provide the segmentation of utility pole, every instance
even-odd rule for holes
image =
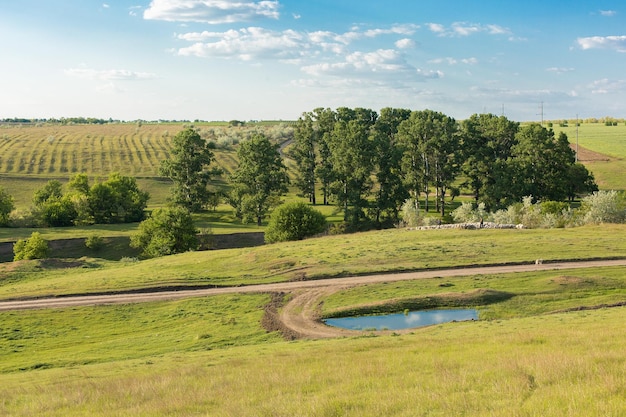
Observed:
[[[575,162],[578,162],[578,156],[579,152],[578,147],[579,127],[579,122],[578,113],[576,116],[576,149],[575,158]]]
[[[541,101],[540,104],[539,109],[540,113],[539,114],[541,117],[541,126],[543,126],[544,118],[544,112],[543,105],[543,101]]]

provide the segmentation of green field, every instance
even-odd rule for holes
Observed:
[[[546,261],[621,257],[626,256],[626,225],[605,225],[563,229],[494,230],[431,230],[425,231],[389,230],[346,235],[341,235],[241,249],[186,253],[126,264],[95,259],[82,259],[75,268],[67,269],[64,264],[47,266],[45,260],[41,266],[35,262],[0,264],[0,299],[28,296],[30,297],[190,285],[211,285],[226,286],[280,282],[304,278],[311,279],[381,272],[395,272],[461,266],[487,265],[515,262],[528,263],[540,258]]]
[[[626,190],[626,126],[622,123],[616,126],[606,126],[600,123],[581,123],[577,130],[574,122],[565,127],[560,127],[557,123],[553,127],[556,133],[562,131],[566,133],[571,144],[575,147],[578,138],[578,142],[580,149],[584,148],[600,154],[592,156],[588,159],[582,158],[581,162],[593,173],[600,189],[607,190]]]
[[[626,409],[626,309],[626,275],[623,267],[440,278],[352,287],[328,296],[320,305],[321,316],[430,306],[441,307],[470,304],[479,310],[480,321],[435,325],[406,334],[376,335],[366,332],[362,336],[323,340],[285,341],[279,332],[266,330],[261,323],[272,294],[225,295],[168,302],[0,312],[0,415],[15,416],[330,416],[623,416]],[[187,253],[138,262],[133,252],[123,262],[102,252],[80,257],[69,250],[58,259],[0,263],[0,300],[186,286],[233,286],[353,275],[483,265],[626,257],[626,225],[601,225],[562,229],[494,230],[390,230],[332,236],[251,248]],[[86,172],[95,179],[115,170],[138,177],[139,185],[151,192],[150,209],[166,203],[169,183],[156,177],[159,161],[167,152],[167,142],[183,125],[159,124],[95,126],[0,127],[0,185],[13,194],[21,207],[29,206],[33,192],[51,178],[67,179],[73,172]],[[610,157],[588,162],[602,188],[626,188],[624,126],[582,125],[579,132],[580,145]],[[126,241],[137,225],[96,225],[85,228],[39,229],[48,240],[95,235]],[[236,224],[229,207],[224,205],[215,212],[198,214],[196,226],[220,233],[260,229]],[[30,235],[31,229],[0,229],[0,242]],[[233,151],[216,152],[218,164],[227,171],[234,166]],[[325,214],[337,216],[332,207],[324,207]],[[230,129],[221,124],[202,129]]]

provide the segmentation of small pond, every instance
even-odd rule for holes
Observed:
[[[327,325],[352,330],[397,330],[421,327],[431,325],[455,321],[459,321],[478,320],[478,314],[476,310],[472,309],[456,309],[452,310],[438,310],[416,311],[405,313],[354,317],[334,318],[323,320]]]

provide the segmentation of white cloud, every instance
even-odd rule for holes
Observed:
[[[279,19],[279,1],[268,1],[222,0],[153,0],[144,12],[144,19],[183,22],[200,22],[214,24],[229,23],[254,20],[261,18]]]
[[[478,63],[478,59],[474,57],[460,59],[459,61],[458,59],[451,57],[446,57],[444,58],[436,58],[428,61],[428,63],[433,64],[441,64],[445,63],[449,65],[456,65],[460,63],[468,65],[474,65]]]
[[[607,17],[611,17],[617,15],[617,12],[613,10],[600,10],[600,15]]]
[[[551,67],[546,69],[547,72],[552,72],[557,74],[561,74],[574,71],[574,68],[556,67]]]
[[[195,44],[178,49],[178,54],[187,56],[233,58],[244,59],[258,58],[273,59],[290,59],[307,56],[316,57],[323,53],[328,53],[345,56],[348,52],[347,47],[358,40],[385,35],[394,35],[412,33],[416,30],[417,26],[413,25],[396,25],[389,28],[371,29],[366,31],[362,31],[356,28],[344,33],[338,33],[327,31],[303,32],[293,30],[275,31],[258,27],[252,27],[236,30],[232,29],[224,32],[217,32],[207,31],[178,34],[176,38]],[[405,37],[395,42],[395,46],[399,49],[415,47],[415,42]]]
[[[408,64],[402,55],[398,52],[394,50],[382,50],[372,51],[374,52],[355,52],[350,54],[341,62],[315,64],[302,67],[302,71],[311,75],[320,75],[324,74],[335,75],[343,75],[356,73],[363,74],[389,73],[408,72],[415,70],[412,66]]]
[[[280,32],[273,31],[257,27],[250,27],[244,29],[221,32],[197,32],[178,35],[179,39],[196,42],[192,45],[178,50],[178,55],[206,57],[238,58],[244,60],[249,60],[253,58],[265,58],[288,59],[299,57],[309,48],[306,37],[301,33],[291,30],[287,30]]]
[[[446,30],[444,26],[440,24],[434,23],[428,23],[427,26],[429,29],[430,30],[435,33],[442,34],[446,32]]]
[[[413,39],[404,38],[395,42],[395,46],[399,49],[407,49],[414,48],[416,45],[415,41],[411,40]]]
[[[599,36],[578,38],[577,41],[578,45],[584,50],[591,49],[613,49],[619,52],[626,52],[626,36],[622,35],[623,36],[604,36],[606,37]]]
[[[111,81],[118,80],[144,80],[153,79],[157,77],[155,73],[137,72],[126,70],[98,70],[86,68],[71,68],[64,71],[66,75],[79,78],[93,80]]]
[[[440,36],[455,37],[465,37],[480,33],[485,33],[491,35],[511,35],[511,31],[508,29],[498,25],[493,24],[485,25],[462,22],[454,22],[448,29],[443,25],[435,23],[428,23],[427,26],[430,31]]]
[[[110,5],[106,3],[103,3],[102,6],[104,8],[108,8],[106,9],[110,8]]]
[[[597,80],[590,84],[589,88],[592,94],[602,94],[619,93],[623,93],[626,89],[626,80],[610,80],[605,78],[603,79]]]

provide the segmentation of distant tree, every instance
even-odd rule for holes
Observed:
[[[371,135],[374,159],[374,168],[378,186],[373,204],[371,208],[371,218],[377,226],[395,224],[399,221],[400,208],[409,195],[403,183],[401,168],[402,151],[398,144],[397,132],[400,123],[409,118],[411,111],[406,109],[383,108],[374,125]]]
[[[318,148],[319,160],[316,165],[315,169],[316,179],[320,182],[320,186],[323,198],[323,205],[329,205],[330,185],[333,180],[333,169],[331,161],[331,138],[337,118],[337,114],[329,108],[317,108],[311,113],[314,120],[314,128],[316,132],[316,139]]]
[[[326,220],[324,215],[307,204],[303,202],[290,202],[278,207],[273,211],[267,228],[265,232],[265,241],[271,243],[285,241],[300,240],[324,232],[326,225]]]
[[[219,169],[208,169],[214,158],[211,143],[207,143],[194,128],[187,128],[175,135],[172,142],[171,158],[163,161],[160,168],[160,174],[169,177],[174,183],[172,201],[185,207],[194,213],[201,210],[207,202],[209,195],[209,191],[207,187],[212,176],[220,173]]]
[[[452,181],[449,177],[454,175],[453,169],[444,165],[451,164],[451,156],[446,148],[453,146],[454,135],[456,128],[456,121],[442,113],[429,110],[413,111],[408,119],[403,121],[398,128],[398,139],[403,151],[402,166],[405,183],[416,205],[422,192],[425,196],[425,211],[429,210],[429,202],[430,186],[435,184],[435,188],[447,185]]]
[[[371,124],[368,119],[357,119],[355,111],[345,108],[341,108],[337,110],[340,115],[331,136],[330,147],[331,153],[330,160],[332,165],[333,179],[331,186],[331,192],[338,207],[344,211],[344,220],[353,228],[357,227],[365,218],[365,210],[368,206],[367,198],[373,185],[371,176],[373,169],[373,144],[369,136]]]
[[[131,247],[141,249],[143,256],[151,258],[183,252],[197,249],[198,245],[197,230],[194,225],[192,217],[190,213],[186,208],[179,206],[160,208],[154,210],[149,218],[140,223],[137,233],[131,236]]]
[[[592,175],[582,163],[575,163],[569,166],[569,171],[566,176],[567,182],[567,196],[570,201],[572,201],[578,196],[599,191],[593,175]]]
[[[500,168],[511,155],[512,148],[516,142],[516,135],[519,129],[519,123],[511,121],[504,117],[491,114],[475,114],[461,123],[462,149],[462,158],[464,162],[462,168],[462,173],[466,180],[464,185],[471,189],[476,203],[483,202],[489,207],[494,206],[500,199],[501,189],[495,185],[499,182],[502,173]]]
[[[82,173],[78,173],[70,177],[68,184],[68,188],[74,192],[84,195],[88,195],[90,187],[89,183],[89,179],[87,175]]]
[[[522,196],[531,196],[536,200],[553,200],[558,201],[566,199],[569,194],[569,180],[570,168],[575,162],[575,152],[570,148],[567,136],[562,132],[556,138],[553,131],[546,129],[539,124],[535,123],[521,128],[516,137],[516,142],[511,151],[511,157],[507,162],[509,170],[508,175],[508,198],[503,201],[507,205],[519,200]]]
[[[312,204],[316,204],[316,186],[316,164],[317,160],[316,153],[316,133],[313,127],[313,121],[310,113],[305,113],[300,117],[296,123],[294,134],[294,140],[290,155],[296,161],[296,177],[295,184],[301,192],[302,196],[308,198]]]
[[[60,197],[52,197],[40,204],[37,208],[41,221],[45,227],[65,227],[74,225],[74,222],[77,216],[77,211],[71,198],[67,196]]]
[[[88,199],[91,212],[95,223],[122,223],[135,222],[143,220],[145,215],[145,209],[150,196],[147,192],[140,190],[134,177],[123,176],[118,173],[111,173],[106,181],[98,183],[90,187]]]
[[[39,232],[33,232],[28,239],[21,239],[16,242],[13,247],[14,255],[14,261],[33,259],[43,259],[48,257],[49,251],[48,241],[42,238]]]
[[[229,198],[230,203],[235,209],[237,215],[245,222],[256,221],[257,225],[261,225],[264,218],[271,207],[278,204],[280,195],[286,192],[289,179],[277,145],[272,144],[267,137],[261,134],[257,134],[241,144],[238,150],[239,165],[230,178],[231,186],[231,192]]]
[[[9,194],[0,186],[0,226],[7,226],[9,221],[9,216],[12,211],[15,207],[14,205],[14,201],[13,197]]]
[[[38,206],[52,198],[61,198],[63,194],[62,189],[62,183],[57,180],[50,180],[43,187],[39,189],[34,193],[33,200],[34,205]]]

